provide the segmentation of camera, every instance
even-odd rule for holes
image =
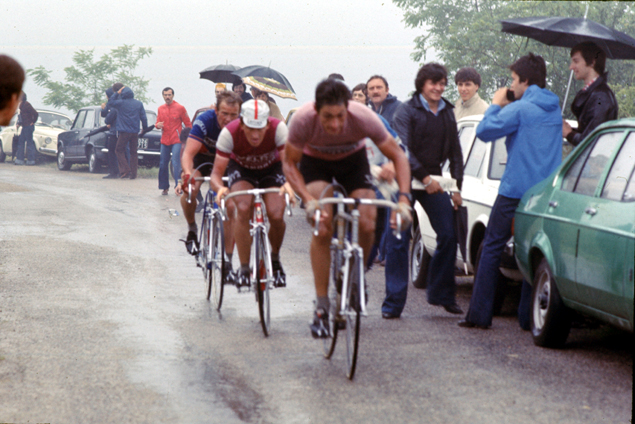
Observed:
[[[511,102],[512,102],[516,100],[515,95],[512,89],[507,89],[506,96],[507,100]]]

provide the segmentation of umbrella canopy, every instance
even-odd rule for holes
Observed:
[[[279,82],[273,79],[265,77],[254,76],[250,76],[242,79],[245,84],[253,87],[259,90],[284,98],[288,98],[292,99],[297,100],[296,95],[286,85]]]
[[[240,69],[239,67],[233,65],[227,64],[217,65],[211,66],[199,72],[201,79],[207,79],[213,82],[220,83],[231,83],[233,84],[241,80],[234,75],[233,76],[233,72]]]
[[[292,86],[288,80],[284,75],[277,71],[269,67],[262,66],[258,65],[251,65],[253,66],[244,67],[232,73],[242,79],[248,77],[262,77],[271,79],[276,81],[284,85],[289,90],[293,93],[295,92]]]
[[[621,32],[583,18],[545,17],[530,17],[501,20],[502,32],[529,37],[548,45],[564,47],[573,47],[580,42],[591,41],[595,43],[604,50],[608,57],[612,59],[635,59],[635,39]]]

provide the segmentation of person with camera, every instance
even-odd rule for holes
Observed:
[[[510,89],[501,88],[495,92],[492,102],[477,128],[476,136],[487,143],[506,136],[507,163],[499,188],[498,195],[491,211],[483,242],[483,247],[468,312],[464,320],[459,321],[458,326],[470,328],[489,328],[492,323],[494,299],[498,281],[500,261],[506,242],[510,239],[512,222],[517,207],[526,190],[550,175],[561,164],[562,148],[562,119],[558,96],[546,89],[546,66],[543,58],[530,53],[519,59],[509,67],[513,81]],[[518,316],[521,328],[529,330],[529,305],[531,286],[524,280]]]

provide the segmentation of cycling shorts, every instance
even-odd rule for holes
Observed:
[[[202,176],[211,176],[213,164],[214,163],[215,155],[211,155],[198,153],[194,156],[193,161],[193,165],[195,169],[198,169]],[[201,166],[200,168],[197,167]]]
[[[250,183],[255,188],[265,188],[280,187],[284,184],[286,180],[282,170],[282,163],[279,161],[264,169],[254,169],[244,168],[232,159],[230,159],[227,168],[227,175],[229,179],[229,187],[239,181],[245,181]]]
[[[357,189],[373,189],[373,181],[367,157],[366,149],[362,149],[340,160],[333,161],[315,158],[307,155],[303,155],[300,162],[300,171],[304,178],[306,184],[316,181],[325,181],[329,183],[334,179],[345,188],[347,196]]]

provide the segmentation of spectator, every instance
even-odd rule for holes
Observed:
[[[243,102],[250,100],[254,99],[253,98],[250,94],[246,92],[246,88],[244,83],[241,81],[234,83],[232,87],[232,90],[240,96]]]
[[[141,125],[144,130],[148,127],[146,114],[142,103],[138,100],[134,99],[134,92],[128,87],[122,86],[110,99],[107,106],[114,107],[117,111],[117,117],[115,126],[118,136],[116,151],[120,175],[120,178],[126,178],[135,179],[137,175],[138,161],[137,149],[138,147],[138,135]],[[125,150],[128,145],[130,149],[130,163],[126,162]]]
[[[393,119],[395,112],[402,103],[396,97],[389,93],[389,87],[386,79],[383,76],[375,75],[370,77],[367,83],[367,91],[371,108],[386,119],[391,126],[393,125]]]
[[[269,106],[270,112],[270,116],[274,118],[278,119],[284,122],[285,120],[279,108],[267,93],[263,91],[258,91],[256,98],[257,100],[261,100],[265,102]]]
[[[24,71],[20,64],[11,57],[4,55],[0,55],[0,126],[8,126],[17,109],[20,102],[21,92],[25,77]]]
[[[366,84],[362,83],[360,83],[353,88],[352,93],[352,100],[356,101],[365,105],[368,105],[368,95],[366,87]]]
[[[478,115],[485,113],[489,105],[485,101],[481,99],[477,91],[480,87],[481,83],[481,78],[479,73],[473,68],[468,67],[460,69],[456,74],[455,79],[460,98],[455,105],[454,113],[457,121],[465,116]]]
[[[105,179],[110,179],[119,178],[119,167],[116,153],[117,137],[115,128],[117,113],[117,109],[107,106],[107,103],[102,103],[101,107],[102,109],[101,116],[105,118],[105,122],[109,129],[107,133],[107,140],[106,144],[108,151],[108,164],[109,174],[103,177]],[[107,101],[114,95],[115,91],[120,89],[124,84],[118,83],[111,87],[105,90]],[[128,162],[129,160],[129,150],[126,151]],[[117,90],[112,90],[114,86]]]
[[[569,69],[573,71],[576,79],[584,82],[584,88],[577,93],[570,108],[578,121],[578,127],[575,131],[566,121],[562,120],[563,134],[572,145],[576,146],[592,131],[600,124],[607,121],[617,119],[618,113],[618,105],[614,94],[607,84],[608,75],[605,71],[606,53],[593,42],[583,42],[573,47],[571,51],[571,63]]]
[[[506,243],[510,238],[513,218],[520,199],[527,189],[550,175],[561,162],[562,122],[558,96],[546,89],[546,66],[543,58],[529,53],[510,66],[512,80],[511,89],[516,100],[511,104],[507,97],[508,88],[501,88],[495,93],[492,101],[477,129],[477,137],[486,142],[492,142],[506,135],[507,163],[499,188],[498,195],[491,211],[483,242],[483,248],[467,316],[457,324],[463,327],[489,328],[492,322],[494,298],[499,274],[500,259]],[[531,288],[527,282],[523,281],[518,317],[522,329],[529,330],[529,304]]]
[[[437,248],[428,266],[427,289],[428,303],[443,307],[448,313],[459,314],[463,313],[455,299],[456,285],[454,271],[455,267],[457,244],[454,227],[453,210],[461,206],[462,200],[460,192],[453,193],[450,200],[450,195],[444,191],[440,184],[433,176],[441,176],[442,164],[449,159],[451,176],[455,179],[460,191],[463,178],[463,160],[452,103],[442,97],[447,83],[447,69],[438,63],[427,63],[419,71],[415,80],[415,92],[409,101],[401,105],[395,114],[393,127],[408,148],[412,176],[419,184],[418,188],[413,184],[413,198],[419,202],[425,211],[437,236]]]
[[[162,195],[168,195],[169,185],[169,171],[170,155],[173,167],[173,175],[175,182],[175,187],[177,187],[181,174],[180,154],[181,150],[181,136],[184,127],[191,130],[192,124],[185,108],[174,100],[174,90],[170,87],[165,87],[162,92],[165,104],[160,106],[158,110],[156,128],[162,130],[159,172],[158,178],[159,182],[159,189],[162,190]]]
[[[36,164],[35,159],[36,151],[35,144],[33,139],[34,127],[39,115],[38,113],[27,100],[27,96],[26,93],[22,93],[22,101],[19,106],[20,112],[20,120],[22,128],[19,138],[16,158],[14,162],[15,165],[24,165],[25,145],[26,142],[27,155],[28,159],[25,165],[32,166]]]

